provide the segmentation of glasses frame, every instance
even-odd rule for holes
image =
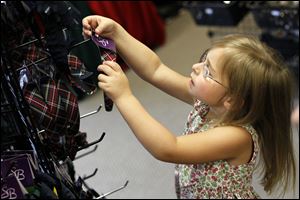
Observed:
[[[203,76],[206,80],[208,78],[214,81],[220,85],[227,89],[227,87],[220,82],[213,78],[210,74],[209,68],[208,68],[207,64],[205,64],[204,62],[206,59],[207,54],[209,50],[208,48],[200,57],[199,61],[200,63],[204,63],[203,67]]]

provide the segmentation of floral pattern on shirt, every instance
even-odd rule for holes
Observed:
[[[231,165],[225,160],[221,160],[212,162],[197,164],[178,164],[175,168],[175,182],[177,197],[187,199],[232,199],[236,198],[247,199],[260,198],[254,190],[252,186],[252,175],[254,170],[256,158],[259,150],[258,139],[257,133],[251,125],[243,126],[251,135],[254,142],[254,148],[252,158],[248,163],[235,166]],[[202,132],[212,128],[211,121],[205,118],[205,117],[209,110],[208,106],[200,101],[196,101],[194,108],[189,115],[184,134],[190,134]]]

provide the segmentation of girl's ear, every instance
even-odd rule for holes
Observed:
[[[232,101],[231,97],[227,97],[225,101],[224,100],[223,104],[226,110],[230,110],[232,102]]]
[[[227,97],[224,102],[223,104],[226,110],[229,110],[231,107],[233,103],[233,101],[231,97]],[[244,104],[244,99],[240,99],[239,104],[239,106],[237,107],[241,108],[242,108],[242,107]]]

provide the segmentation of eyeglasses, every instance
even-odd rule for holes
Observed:
[[[220,85],[226,88],[226,89],[228,88],[221,83],[212,77],[211,75],[208,67],[207,64],[203,64],[203,76],[206,80],[208,78],[214,81]],[[209,49],[208,49],[201,55],[200,60],[199,62],[201,63],[205,62],[207,54],[208,54]]]
[[[208,78],[214,81],[224,87],[227,88],[226,86],[225,86],[221,83],[213,78],[210,74],[209,67],[208,69],[207,64],[204,64],[203,67],[203,76],[206,80]]]

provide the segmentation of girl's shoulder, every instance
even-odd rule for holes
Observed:
[[[248,125],[241,125],[241,127],[245,129],[249,134],[250,132],[250,134],[252,137],[253,141],[257,141],[258,140],[258,136],[257,132],[251,124],[246,124]]]
[[[212,129],[218,130],[222,139],[224,147],[226,147],[231,151],[233,151],[236,157],[230,162],[233,162],[244,163],[246,160],[248,164],[252,164],[256,162],[256,158],[258,154],[259,150],[259,147],[258,136],[255,129],[254,129],[252,125],[248,124],[250,125],[230,125],[218,126]],[[229,145],[231,144],[232,146]]]
[[[250,135],[253,141],[253,142],[257,142],[258,140],[258,136],[257,132],[253,127],[251,124],[241,125],[226,125],[220,124],[222,125],[218,125],[214,127],[214,128],[218,127],[228,129],[226,130],[230,130],[228,132],[232,131],[233,132],[237,132],[246,134]]]

